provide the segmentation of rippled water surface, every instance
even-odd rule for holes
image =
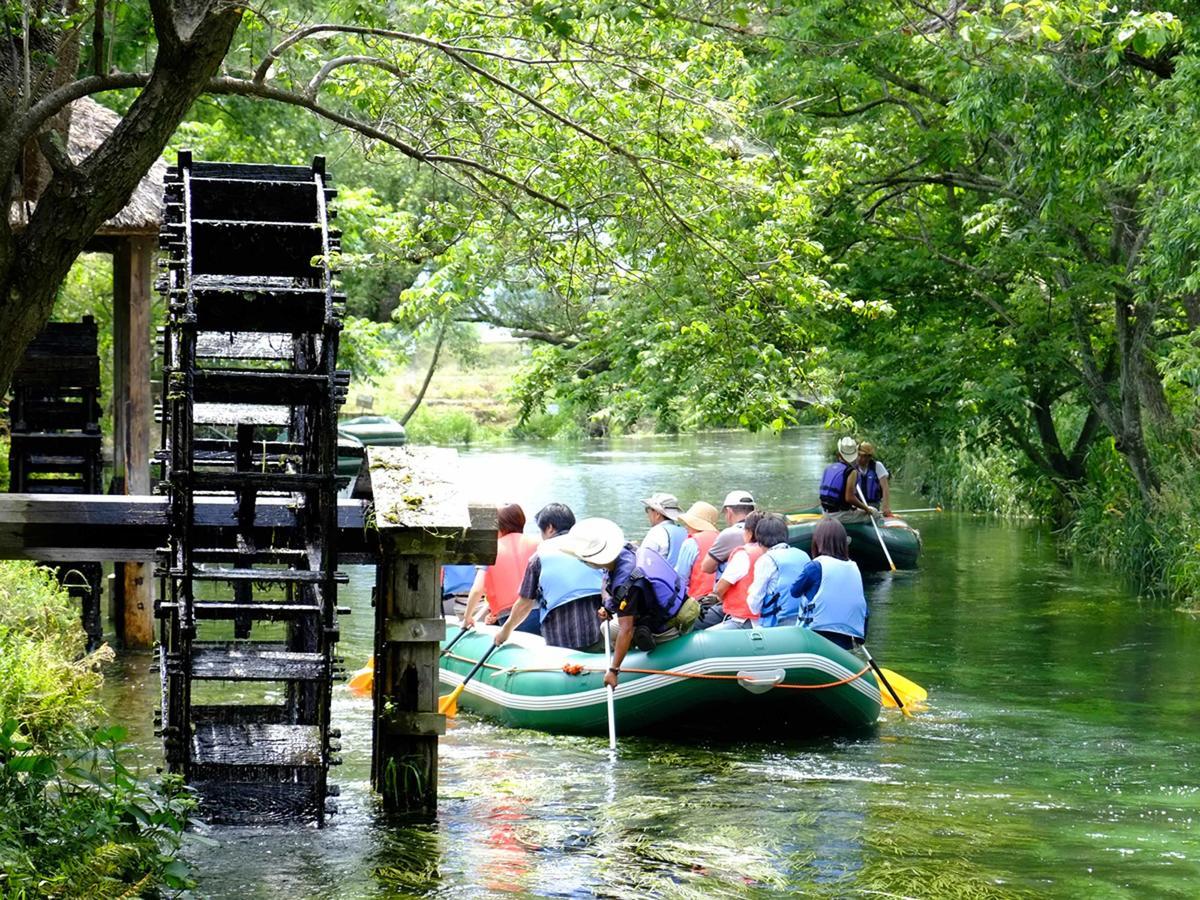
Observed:
[[[441,804],[437,826],[407,829],[386,820],[369,788],[370,704],[337,687],[332,717],[343,732],[339,811],[327,828],[200,828],[188,848],[204,897],[569,896],[917,896],[1195,897],[1200,885],[1200,785],[1195,758],[1200,730],[1197,651],[1200,626],[1189,616],[1138,601],[1126,584],[1092,567],[1061,561],[1045,528],[946,513],[912,516],[926,543],[920,571],[871,579],[871,646],[879,661],[929,688],[932,708],[909,720],[888,712],[873,737],[850,742],[708,742],[625,739],[614,761],[603,741],[506,730],[461,713],[441,743]],[[647,526],[638,499],[657,489],[718,503],[729,488],[748,488],[769,508],[797,507],[812,502],[829,441],[820,431],[794,430],[781,437],[723,434],[479,450],[464,453],[464,472],[479,496],[517,500],[532,514],[547,500],[564,500],[580,514],[610,515],[637,538]],[[143,657],[126,657],[105,688],[112,715],[130,724],[148,766],[159,757],[150,723],[156,684]],[[370,653],[372,570],[358,566],[342,596],[355,613],[344,620],[340,650],[352,669]],[[900,483],[894,507],[925,506]]]

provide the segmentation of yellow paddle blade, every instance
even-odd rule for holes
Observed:
[[[454,690],[448,695],[443,695],[439,700],[439,712],[448,717],[454,717],[457,712],[457,700],[463,691],[465,686],[465,682],[452,689]]]
[[[796,513],[794,514],[788,514],[786,517],[789,522],[794,523],[799,523],[814,520],[818,520],[822,518],[822,514],[816,513]]]
[[[374,657],[371,656],[365,667],[355,672],[349,680],[348,685],[352,695],[363,697],[370,696],[373,691],[374,667]]]
[[[924,706],[928,696],[927,691],[919,685],[887,668],[881,668],[884,676],[906,706],[920,708]],[[882,697],[884,708],[897,708],[896,701],[876,674],[876,681]]]

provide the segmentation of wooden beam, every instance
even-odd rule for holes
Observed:
[[[120,242],[114,255],[114,436],[114,474],[121,477],[127,494],[148,494],[150,489],[150,432],[152,416],[150,374],[152,267],[155,250],[153,238],[135,235]],[[150,569],[145,562],[128,559],[123,567],[123,615],[121,632],[126,647],[144,649],[154,645],[153,603],[153,580]]]
[[[67,561],[128,561],[153,563],[156,549],[166,544],[169,501],[165,496],[14,494],[0,494],[0,558]],[[342,499],[338,505],[340,563],[374,563],[378,556],[377,534],[366,526],[364,502]],[[262,498],[256,506],[255,527],[263,530],[265,539],[273,529],[293,526],[296,512],[288,497]],[[214,497],[197,500],[197,522],[204,526],[237,529],[236,510],[234,500]]]
[[[367,450],[376,527],[382,559],[377,570],[372,783],[383,798],[385,808],[416,819],[433,819],[437,811],[437,741],[444,728],[444,719],[438,712],[440,642],[444,637],[440,578],[442,562],[457,560],[494,562],[497,541],[495,507],[468,505],[457,482],[457,453],[436,448],[374,447]]]

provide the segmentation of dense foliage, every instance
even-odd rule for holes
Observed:
[[[189,868],[174,856],[192,803],[175,781],[152,786],[124,764],[124,729],[95,727],[99,710],[93,695],[100,682],[99,664],[112,655],[105,649],[86,658],[77,607],[48,572],[29,563],[0,561],[0,810],[0,897],[148,896],[164,886],[183,887],[188,883]]]

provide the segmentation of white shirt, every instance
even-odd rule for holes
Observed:
[[[720,580],[735,584],[750,573],[750,561],[749,554],[734,551],[726,565]]]
[[[641,546],[655,550],[666,560],[670,547],[670,536],[665,522],[660,522],[650,528],[643,539]]]

